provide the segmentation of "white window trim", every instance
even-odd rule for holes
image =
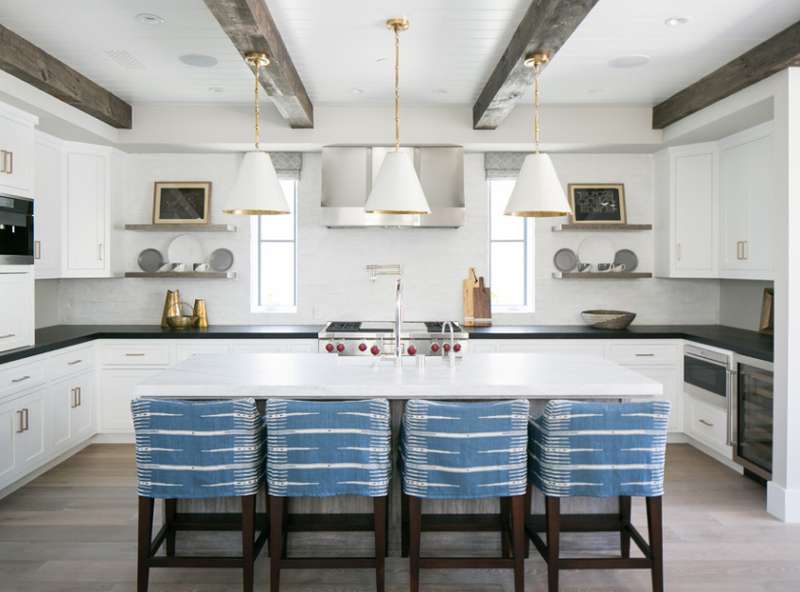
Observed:
[[[294,205],[295,215],[294,219],[295,223],[294,243],[295,247],[295,305],[258,305],[259,291],[260,253],[259,220],[259,216],[250,216],[250,313],[297,314],[297,302],[298,298],[297,287],[297,234],[298,226],[297,205],[299,188],[296,181],[295,187]]]
[[[525,245],[526,249],[526,293],[528,297],[526,305],[491,305],[491,312],[494,314],[529,314],[535,312],[535,294],[534,290],[535,276],[535,218],[524,218],[526,235]],[[491,267],[491,218],[489,221],[489,238],[488,245],[489,251],[489,264]],[[490,186],[491,181],[487,181],[487,188],[491,199]],[[490,208],[492,204],[487,200]]]

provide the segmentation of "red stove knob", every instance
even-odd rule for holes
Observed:
[[[445,352],[449,352],[451,348],[450,344],[448,343],[447,343],[443,345],[443,348]]]
[[[431,350],[435,353],[439,351],[440,347],[437,343],[433,343],[431,346]]]
[[[367,347],[365,343],[361,343],[358,347],[359,351],[363,352],[367,350]]]
[[[461,344],[456,343],[453,348],[455,352],[460,352],[462,348]]]
[[[377,345],[373,345],[370,350],[370,352],[374,355],[378,355],[380,352],[380,350]]]
[[[345,349],[345,345],[341,343],[337,345],[336,348],[338,352],[343,352]]]
[[[417,351],[415,347],[413,346],[409,346],[407,349],[407,353],[412,356],[415,355],[416,351]]]
[[[329,344],[326,345],[326,350],[329,352],[333,352],[334,350],[334,345],[329,343]]]

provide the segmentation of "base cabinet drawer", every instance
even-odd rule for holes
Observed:
[[[732,448],[727,445],[728,421],[726,410],[706,403],[691,396],[685,394],[684,401],[685,412],[684,421],[684,430],[686,434],[692,437],[728,458],[732,458]]]
[[[138,342],[131,340],[130,342],[122,344],[107,343],[102,346],[102,365],[149,366],[157,365],[166,366],[170,364],[170,345],[166,342],[158,343]]]
[[[674,344],[646,344],[626,345],[611,344],[609,350],[609,359],[612,361],[621,365],[630,366],[642,365],[642,366],[665,365],[676,366],[679,362],[679,346]]]

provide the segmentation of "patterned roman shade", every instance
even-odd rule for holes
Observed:
[[[135,431],[135,445],[139,496],[168,499],[240,496],[256,494],[264,482],[265,434],[262,418],[253,399],[241,399],[226,401],[191,401],[160,399],[134,399],[131,404]]]
[[[410,496],[432,499],[468,499],[524,495],[527,486],[526,469],[528,401],[521,400],[480,403],[450,403],[421,400],[412,400],[407,403],[400,434],[400,466],[403,477],[404,492]]]
[[[331,401],[327,402],[280,400],[268,400],[266,411],[267,433],[267,479],[270,496],[293,497],[300,496],[325,497],[347,494],[374,497],[387,496],[391,470],[391,436],[389,402],[383,398],[360,401]]]
[[[529,421],[529,480],[547,496],[556,497],[587,496],[596,497],[628,496],[659,496],[663,494],[664,468],[670,401],[619,403],[586,403],[566,401],[549,401],[541,418]]]
[[[278,177],[282,179],[290,179],[299,180],[303,162],[302,153],[298,152],[270,152],[269,155],[272,161]]]
[[[504,179],[517,179],[524,160],[528,153],[516,152],[487,152],[484,156],[484,163],[487,180]]]

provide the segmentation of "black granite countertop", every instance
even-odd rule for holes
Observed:
[[[471,339],[684,339],[707,345],[715,346],[766,361],[773,361],[773,338],[756,332],[718,325],[633,325],[624,330],[604,330],[583,326],[496,326],[467,328]],[[145,325],[60,325],[36,330],[34,346],[16,349],[0,354],[0,364],[99,339],[315,339],[323,325],[283,325],[269,326],[247,325],[231,325],[175,330]]]
[[[621,330],[596,329],[588,326],[496,326],[467,328],[471,339],[684,339],[733,351],[740,354],[767,361],[773,361],[773,337],[756,332],[720,325],[631,325],[627,329]]]

